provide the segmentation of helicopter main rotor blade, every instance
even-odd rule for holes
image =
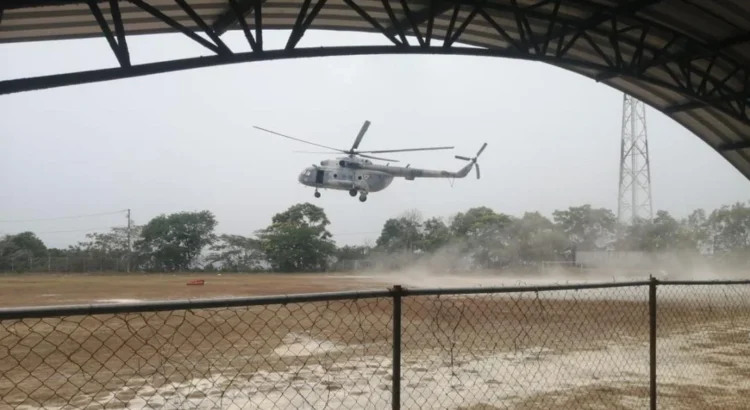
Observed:
[[[270,130],[262,128],[263,127],[253,126],[254,128],[270,133],[286,138],[300,142],[315,146],[332,150],[338,152],[343,153],[347,153],[346,151],[331,147],[315,143],[297,138],[286,135]]]
[[[404,152],[423,151],[434,150],[438,150],[453,149],[453,146],[447,147],[438,147],[416,148],[401,149],[383,150],[377,150],[359,151],[356,152],[360,153],[387,153]]]
[[[326,154],[331,155],[329,154],[334,154],[341,153],[338,151],[304,151],[296,150],[291,152],[296,153],[315,154]]]
[[[455,155],[455,156],[456,159],[460,159],[466,161],[470,161],[473,159],[468,157],[457,155]]]
[[[351,151],[355,151],[358,147],[360,144],[363,137],[370,125],[370,121],[366,120],[362,126],[355,140],[351,149]]]
[[[485,142],[480,149],[476,155],[476,157],[480,156],[483,151],[484,151],[487,146],[487,143]]]
[[[355,155],[357,155],[362,157],[384,161],[393,162],[399,162],[398,160],[383,158],[369,155],[359,154],[359,153]]]

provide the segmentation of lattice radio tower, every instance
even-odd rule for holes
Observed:
[[[649,221],[653,218],[650,165],[647,136],[645,109],[644,103],[628,95],[623,93],[623,108],[619,183],[618,218],[619,222],[626,225],[631,224],[638,219],[644,219]]]

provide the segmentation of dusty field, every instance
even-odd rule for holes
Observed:
[[[193,274],[182,273],[165,275],[158,274],[152,275],[134,274],[130,275],[32,274],[0,275],[0,307],[31,306],[147,300],[185,299],[237,296],[250,296],[349,290],[357,290],[370,287],[382,288],[387,287],[383,284],[370,283],[343,275],[333,275],[313,274],[309,275],[291,274],[278,275],[266,274],[249,275],[245,274],[225,274],[205,273]],[[207,282],[202,286],[187,286],[186,282],[193,279],[203,279]]]
[[[110,408],[133,409],[347,408],[382,409],[391,406],[392,305],[389,299],[364,300],[252,307],[0,322],[0,409],[47,409]],[[648,397],[648,312],[646,288],[619,288],[587,291],[561,291],[548,294],[405,297],[402,304],[402,408],[461,409],[468,410],[554,408],[569,409],[647,409]],[[735,286],[663,288],[659,290],[658,343],[659,409],[750,409],[750,292]],[[424,278],[364,278],[294,275],[245,277],[204,275],[206,287],[185,286],[185,282],[198,276],[124,277],[52,277],[37,275],[32,282],[4,279],[0,297],[4,305],[78,303],[109,299],[159,299],[385,288],[394,283],[467,285],[472,279],[427,282]]]

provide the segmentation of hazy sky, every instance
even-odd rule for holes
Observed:
[[[0,234],[34,229],[49,246],[64,247],[83,238],[84,231],[125,224],[124,214],[49,221],[6,222],[117,211],[130,208],[139,225],[162,213],[209,209],[217,215],[219,232],[249,235],[268,224],[273,214],[307,200],[324,208],[332,222],[331,230],[339,243],[374,243],[385,220],[413,207],[427,216],[447,216],[474,206],[488,206],[498,211],[518,215],[529,209],[549,215],[553,210],[586,203],[616,210],[622,93],[592,80],[542,63],[460,56],[356,56],[249,63],[0,96]],[[327,145],[348,149],[365,119],[373,122],[360,149],[383,149],[436,145],[456,145],[453,151],[395,154],[413,167],[459,169],[464,163],[453,158],[455,154],[473,156],[483,142],[490,143],[480,159],[482,179],[446,180],[396,180],[387,190],[371,194],[365,204],[341,191],[323,191],[320,199],[296,180],[301,169],[328,156],[291,152],[311,148],[252,128],[257,125]],[[682,216],[699,207],[711,209],[726,203],[750,199],[750,183],[718,154],[674,121],[647,107],[654,207]],[[0,45],[0,79],[115,66],[116,61],[105,39]],[[129,46],[134,64],[209,53],[203,47],[180,35],[130,37]],[[378,35],[310,31],[299,45],[386,44]],[[287,31],[263,33],[266,48],[281,48],[288,35]],[[227,33],[224,40],[235,50],[249,49],[242,34]]]

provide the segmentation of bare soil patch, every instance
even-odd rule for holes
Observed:
[[[81,274],[34,274],[0,275],[0,307],[32,306],[88,303],[110,300],[160,300],[272,295],[351,290],[361,290],[367,288],[384,289],[384,285],[349,276],[322,274],[232,274],[196,273],[156,274],[134,274],[91,275]],[[193,279],[205,279],[205,286],[188,286],[187,282]]]
[[[94,404],[109,408],[234,408],[319,408],[325,403],[342,408],[387,408],[390,402],[393,312],[390,298],[217,309],[0,321],[0,408],[44,404],[46,408],[81,408]],[[596,297],[583,297],[579,291],[560,291],[540,296],[535,293],[461,296],[409,296],[402,300],[402,394],[405,408],[488,409],[509,408],[641,409],[648,394],[648,349],[649,313],[643,289],[626,288],[589,292]],[[667,408],[742,408],[750,391],[750,337],[750,303],[737,298],[719,303],[712,298],[695,299],[685,290],[680,298],[664,298],[658,315],[660,402]],[[38,305],[52,287],[61,296],[49,304],[92,302],[101,299],[177,299],[386,288],[374,280],[325,275],[190,275],[166,276],[61,276],[35,275],[29,282],[12,277],[10,288],[0,286],[1,297]],[[205,287],[184,284],[195,277],[207,279]]]

